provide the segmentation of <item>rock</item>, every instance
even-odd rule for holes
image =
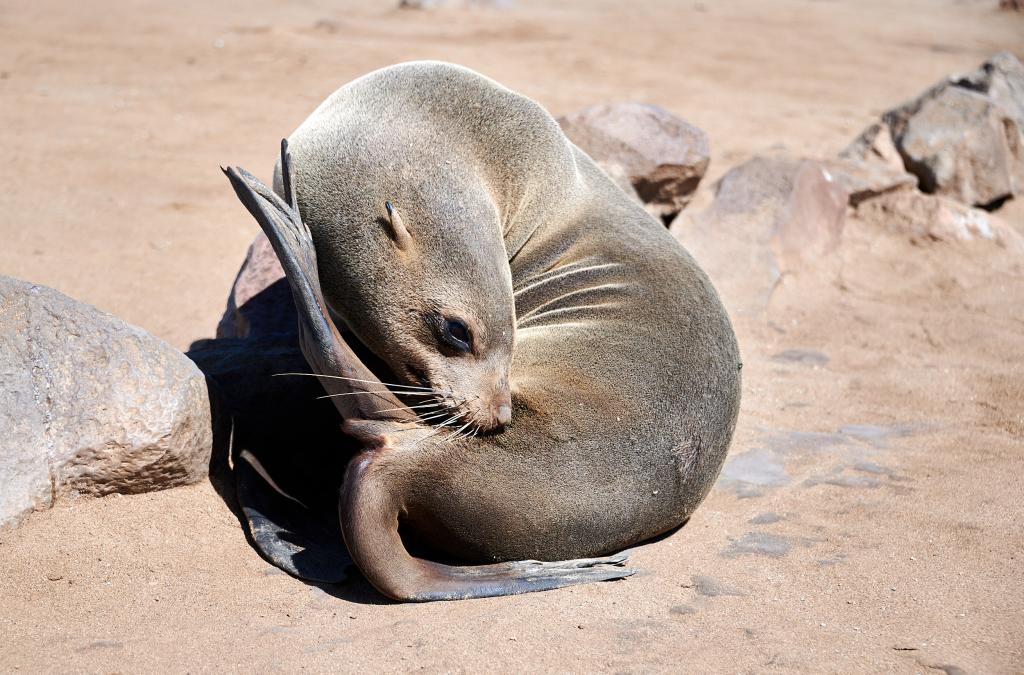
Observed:
[[[845,149],[838,156],[843,159],[883,165],[894,171],[905,171],[902,157],[893,143],[890,129],[887,124],[878,121],[868,127]]]
[[[213,441],[209,394],[204,376],[187,357],[151,335],[116,318],[46,287],[0,276],[0,487],[0,525],[13,525],[34,509],[48,508],[66,494],[138,493],[197,482],[207,476]]]
[[[884,163],[841,158],[821,161],[824,168],[841,187],[848,193],[850,205],[855,207],[867,199],[898,190],[912,189],[917,186],[917,178],[900,167],[895,169]]]
[[[908,236],[909,240],[916,243],[931,243],[935,242],[954,243],[989,242],[1016,252],[1024,252],[1024,237],[1000,218],[984,210],[967,206],[947,198],[913,191],[891,193],[865,203],[858,211],[858,217],[877,224],[892,232]]]
[[[696,214],[683,213],[672,223],[671,230],[709,275],[732,312],[751,314],[762,311],[783,274],[795,272],[836,248],[841,234],[849,195],[820,162],[780,156],[767,157],[759,156],[729,171],[718,183],[714,200],[708,208]]]
[[[252,242],[232,287],[225,312],[217,327],[216,334],[217,338],[243,338],[253,335],[269,335],[294,332],[297,318],[284,272],[267,237],[261,232]]]
[[[841,154],[842,158],[880,162],[895,166],[894,148],[906,170],[917,176],[922,191],[949,197],[968,205],[994,208],[1024,189],[1024,67],[1016,57],[1006,52],[997,54],[972,73],[948,78],[934,86],[912,101],[886,112],[879,121],[871,125]]]
[[[994,206],[1019,193],[1024,187],[1024,138],[1017,123],[1004,108],[982,94],[958,87],[946,87],[924,102],[913,114],[892,117],[890,124],[894,140],[904,158],[905,167],[918,177],[921,191],[947,196],[969,205]]]
[[[1024,128],[1024,66],[1018,58],[1009,52],[1001,52],[996,54],[974,71],[951,79],[955,86],[983,93],[994,102],[1007,110],[1015,119],[1019,128]]]
[[[619,165],[650,213],[667,221],[688,204],[707,169],[710,159],[708,138],[705,132],[657,106],[637,103],[597,104],[558,119],[563,130],[572,141],[607,171],[609,166]]]
[[[1013,11],[1024,11],[1024,0],[1000,0],[999,5],[1000,9],[1008,10]]]

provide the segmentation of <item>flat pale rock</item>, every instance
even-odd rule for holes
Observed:
[[[865,203],[857,212],[858,217],[877,224],[916,243],[972,244],[986,242],[1019,253],[1024,253],[1024,237],[1002,219],[984,210],[968,206],[944,197],[912,191],[890,193]]]
[[[557,119],[569,139],[612,175],[609,165],[619,166],[650,213],[663,219],[671,218],[689,203],[707,169],[710,159],[708,135],[700,129],[657,106],[630,102],[594,105],[572,114]]]
[[[63,496],[77,494],[137,493],[197,482],[207,476],[213,439],[206,378],[186,356],[151,335],[93,307],[78,302],[54,290],[7,277],[0,277],[0,520],[0,526],[13,525],[34,509],[48,508]]]
[[[842,231],[849,195],[820,162],[781,156],[759,156],[727,172],[718,183],[714,200],[708,208],[696,214],[683,213],[672,223],[671,232],[691,253],[710,277],[728,307],[740,314],[757,314],[765,308],[773,291],[784,274],[797,272],[836,248]]]

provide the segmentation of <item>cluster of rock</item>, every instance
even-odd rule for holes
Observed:
[[[33,510],[51,507],[58,499],[75,494],[137,493],[196,482],[207,476],[214,436],[206,381],[202,372],[185,355],[138,328],[51,289],[7,277],[0,277],[0,520],[0,526],[15,524]]]
[[[714,186],[714,202],[702,211],[681,213],[670,225],[674,235],[700,260],[733,311],[742,314],[759,314],[782,278],[837,246],[848,212],[855,211],[922,240],[961,241],[988,239],[1016,249],[1024,245],[1019,234],[988,213],[1024,190],[1024,65],[1010,53],[999,53],[970,73],[945,79],[911,101],[885,112],[836,157],[824,159],[798,158],[784,155],[758,156],[728,171]],[[616,156],[592,145],[594,158],[601,164]],[[679,132],[679,144],[688,143],[693,135]]]

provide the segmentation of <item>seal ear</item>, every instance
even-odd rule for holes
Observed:
[[[390,201],[385,201],[385,207],[387,211],[390,228],[390,233],[396,244],[400,249],[404,250],[408,249],[412,242],[412,237],[407,228],[398,210]]]

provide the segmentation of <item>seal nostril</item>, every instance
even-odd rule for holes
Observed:
[[[512,412],[510,406],[506,405],[502,405],[498,408],[497,415],[497,420],[501,425],[508,424],[511,420],[511,416]]]

